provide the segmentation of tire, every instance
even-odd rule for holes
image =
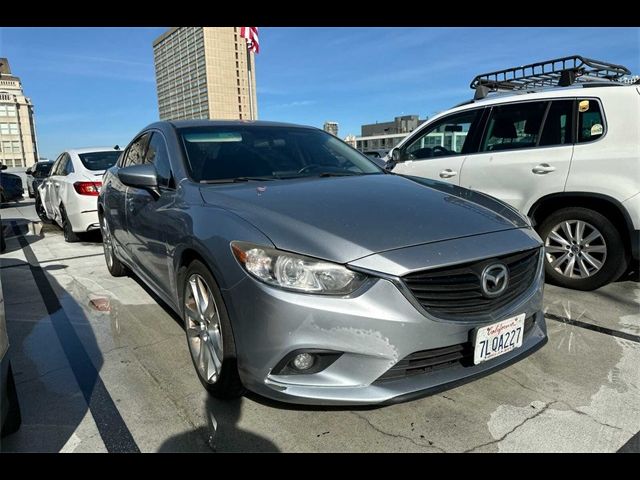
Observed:
[[[113,241],[108,224],[105,218],[100,213],[99,218],[103,242],[103,247],[105,256],[105,260],[109,273],[114,277],[120,277],[125,276],[129,273],[129,269],[117,258],[113,245]]]
[[[66,213],[63,207],[61,205],[60,210],[63,223],[62,227],[64,238],[66,242],[71,243],[77,242],[80,240],[78,235],[73,231],[72,226],[70,222],[67,217]]]
[[[193,364],[201,383],[213,396],[223,399],[230,399],[240,397],[245,391],[238,374],[235,344],[233,333],[227,311],[218,286],[208,268],[200,261],[194,260],[180,276],[182,280],[181,300],[182,306],[182,317],[184,322],[187,342]],[[209,291],[209,298],[215,301],[212,309],[207,308],[204,312],[217,310],[217,320],[213,315],[204,331],[197,328],[198,323],[189,318],[188,312],[199,312],[192,302],[193,296],[190,281],[195,279],[203,282],[200,286],[204,285]],[[222,342],[218,350],[218,357],[221,350],[222,356],[219,367],[215,367],[215,362],[211,363],[212,370],[216,372],[212,377],[209,376],[210,370],[205,374],[199,363],[199,346],[207,346],[206,353],[215,355],[216,349],[210,346],[221,338]],[[203,336],[206,331],[207,337],[203,342]],[[191,304],[191,310],[187,304]]]
[[[9,406],[5,423],[2,427],[1,437],[3,437],[15,432],[18,430],[21,424],[21,414],[18,399],[16,386],[11,367],[9,364],[7,387],[7,391]]]
[[[51,221],[48,217],[44,208],[40,195],[36,195],[35,200],[35,209],[38,216],[43,223],[51,223]]]
[[[545,219],[537,229],[545,245],[545,272],[547,281],[562,287],[587,291],[596,289],[616,280],[626,271],[629,255],[625,248],[620,232],[605,216],[596,211],[580,207],[570,207],[558,210]],[[581,236],[577,235],[581,223],[583,227]],[[574,263],[569,267],[572,258]],[[590,240],[586,244],[583,240]]]

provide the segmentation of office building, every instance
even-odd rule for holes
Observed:
[[[38,157],[36,135],[33,114],[33,106],[30,99],[24,95],[20,79],[12,74],[8,59],[0,57],[0,162],[8,167],[29,167],[36,163]]]
[[[330,133],[335,136],[338,136],[338,124],[337,122],[333,122],[327,121],[326,123],[325,121],[323,128],[326,132]]]
[[[240,27],[175,27],[167,31],[153,42],[154,58],[160,119],[165,120],[198,119],[258,119],[254,54],[247,51],[246,40],[240,36]]]
[[[418,115],[395,116],[394,121],[362,125],[361,128],[361,136],[356,138],[356,148],[361,151],[372,150],[389,150],[396,146],[405,136],[427,120],[426,119],[420,120]]]

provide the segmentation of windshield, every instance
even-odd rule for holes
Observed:
[[[53,162],[48,162],[46,163],[37,163],[32,173],[33,176],[44,176],[48,175],[50,171],[53,164]]]
[[[116,150],[112,151],[95,152],[80,154],[78,155],[85,168],[96,171],[105,170],[113,166],[121,154],[121,151]]]
[[[179,130],[185,148],[190,175],[195,181],[208,182],[258,179],[262,180],[319,176],[333,176],[375,174],[384,173],[380,168],[360,153],[330,134],[310,128],[242,125],[235,126],[215,126],[184,128]]]

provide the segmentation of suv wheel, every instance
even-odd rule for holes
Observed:
[[[614,281],[626,271],[628,257],[619,231],[606,217],[596,211],[579,207],[571,207],[556,211],[540,224],[538,231],[545,245],[545,271],[547,280],[563,287],[580,290],[593,290]]]
[[[206,266],[195,259],[189,266],[182,277],[184,279],[182,289],[183,317],[188,345],[193,363],[202,385],[213,395],[220,398],[234,398],[243,394],[244,390],[238,374],[234,339],[228,315],[219,289],[213,277]]]

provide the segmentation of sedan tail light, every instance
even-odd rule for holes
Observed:
[[[99,194],[102,183],[100,182],[75,182],[73,185],[77,193],[81,195],[98,196]]]

